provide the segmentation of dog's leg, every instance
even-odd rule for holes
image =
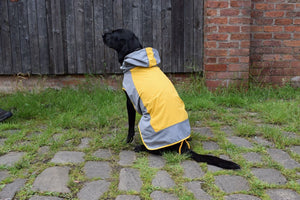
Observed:
[[[128,123],[129,127],[128,130],[128,134],[126,142],[129,143],[131,143],[133,140],[133,138],[135,134],[135,122],[136,112],[133,105],[132,104],[132,103],[129,98],[126,92],[125,92],[127,99],[127,107],[128,119]]]

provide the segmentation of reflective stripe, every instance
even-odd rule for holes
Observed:
[[[190,136],[190,127],[189,120],[186,120],[182,122],[157,132],[154,131],[151,126],[149,126],[145,128],[144,125],[148,123],[145,122],[146,117],[142,116],[142,117],[139,123],[139,130],[143,143],[148,150],[155,150],[167,147],[178,143],[189,138]]]

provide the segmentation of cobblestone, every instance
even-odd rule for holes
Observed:
[[[227,193],[237,192],[242,191],[247,191],[250,189],[248,183],[245,178],[244,178],[240,176],[230,175],[222,175],[215,177],[215,184],[222,190]]]
[[[268,149],[268,153],[269,153],[273,160],[279,163],[285,167],[285,168],[290,169],[299,168],[300,166],[300,164],[291,158],[288,153],[283,151],[279,149]]]
[[[172,187],[176,184],[175,183],[170,176],[166,171],[158,171],[155,177],[152,181],[152,185],[156,187],[166,188],[167,189]]]
[[[267,183],[272,184],[277,184],[281,185],[286,183],[287,181],[285,177],[277,170],[273,169],[267,169],[257,168],[253,168],[252,171],[253,174],[261,180]]]
[[[261,137],[255,137],[248,140],[242,137],[235,136],[230,126],[221,128],[227,140],[236,145],[248,149],[239,149],[244,153],[240,154],[242,162],[246,163],[250,175],[241,175],[238,171],[234,172],[209,165],[201,164],[189,159],[173,166],[162,156],[139,154],[132,151],[122,150],[118,153],[102,148],[87,152],[91,138],[82,138],[81,142],[74,151],[61,151],[72,146],[64,147],[53,156],[50,146],[43,146],[37,149],[37,156],[41,157],[47,166],[41,171],[37,170],[27,179],[14,179],[15,175],[9,170],[19,166],[15,164],[26,158],[26,152],[8,152],[0,156],[0,163],[2,167],[0,171],[0,199],[12,199],[24,187],[33,191],[27,192],[35,195],[25,198],[31,200],[60,200],[69,195],[82,200],[101,199],[105,198],[119,200],[141,200],[146,187],[152,186],[148,198],[155,200],[167,199],[172,200],[179,200],[177,185],[186,190],[197,199],[204,199],[208,200],[216,198],[213,193],[217,187],[221,190],[217,195],[223,194],[223,200],[260,200],[252,190],[250,185],[253,177],[262,183],[273,185],[270,187],[266,186],[261,192],[272,200],[296,200],[300,199],[299,194],[293,190],[293,183],[300,183],[300,176],[299,165],[297,157],[299,153],[299,145],[289,146],[286,150],[276,149],[272,143]],[[203,149],[215,152],[223,159],[232,160],[225,151],[220,153],[222,147],[221,142],[210,141],[209,137],[215,137],[210,127],[197,127],[192,130],[197,134],[203,134]],[[147,155],[148,165],[142,167],[151,167],[154,173],[151,180],[145,183],[144,174],[139,167],[140,163],[139,157]],[[264,158],[268,155],[285,169],[293,169],[292,176],[278,168],[274,169],[266,165]],[[77,183],[72,174],[76,169],[81,173],[76,192],[70,186]],[[245,152],[248,151],[256,151],[256,147],[263,148],[265,152]],[[179,171],[175,176],[170,166]],[[116,196],[109,196],[111,188]],[[62,138],[62,134],[56,134],[56,139]],[[234,161],[239,163],[236,157],[231,157]],[[205,180],[211,180],[210,184],[206,184]],[[24,172],[24,177],[27,173],[31,172]],[[143,184],[148,184],[145,188]]]
[[[56,192],[69,193],[70,191],[71,190],[67,187],[67,183],[69,179],[68,173],[69,175],[69,168],[67,167],[51,167],[46,169],[45,169],[42,173],[38,175],[33,184],[32,190],[34,191],[47,192]]]

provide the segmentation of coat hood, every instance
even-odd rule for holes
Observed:
[[[160,57],[158,52],[156,49],[149,47],[143,49],[135,51],[125,56],[124,61],[121,67],[119,68],[124,71],[122,72],[124,73],[131,69],[135,67],[143,67],[147,68],[148,67],[152,67],[158,65],[160,62]]]

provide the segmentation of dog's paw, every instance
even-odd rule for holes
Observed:
[[[127,143],[131,143],[132,142],[134,137],[133,136],[129,136],[128,134],[126,141]]]

